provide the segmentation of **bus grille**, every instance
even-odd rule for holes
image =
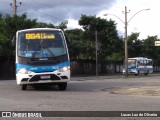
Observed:
[[[43,75],[36,75],[32,77],[29,81],[29,82],[33,82],[41,80],[49,80],[47,79],[41,79],[41,76]],[[53,74],[45,74],[45,76],[48,75],[50,76],[50,80],[60,80],[60,77],[57,76]]]

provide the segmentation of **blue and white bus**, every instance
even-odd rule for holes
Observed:
[[[26,90],[27,86],[27,85],[44,84],[54,84],[58,85],[60,91],[61,90],[66,90],[67,84],[67,83],[70,79],[70,64],[69,55],[68,51],[67,44],[64,34],[61,29],[45,28],[35,28],[33,29],[28,29],[17,31],[16,36],[16,81],[18,85],[22,86],[22,90]]]
[[[153,73],[153,63],[152,59],[150,59],[143,57],[136,57],[132,58],[128,58],[128,73],[131,74],[136,74],[134,75],[142,74],[149,75],[147,74]],[[123,74],[125,74],[125,68],[123,68]]]

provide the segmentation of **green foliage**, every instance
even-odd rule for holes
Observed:
[[[79,23],[83,28],[84,29],[83,36],[83,41],[87,47],[85,51],[84,55],[89,56],[87,57],[94,60],[95,58],[95,32],[96,30],[98,34],[97,35],[99,47],[99,50],[98,55],[101,61],[107,60],[111,54],[118,52],[122,52],[123,48],[123,43],[122,39],[119,38],[116,28],[116,26],[115,22],[111,20],[109,21],[108,21],[105,19],[97,18],[94,16],[90,16],[82,15],[79,21]],[[122,58],[121,56],[120,58]],[[88,53],[90,54],[87,54]]]
[[[34,27],[39,28],[55,28],[55,26],[53,24],[49,23],[49,24],[41,22],[36,23],[36,26]]]
[[[106,60],[112,61],[116,61],[114,60],[120,61],[124,60],[123,53],[119,52],[118,53],[114,53],[106,58],[108,59]]]
[[[156,43],[154,42],[160,40],[156,37],[158,36],[148,36],[148,38],[144,40],[144,52],[145,56],[146,56],[153,59],[154,61],[154,63],[160,64],[160,47],[158,46],[153,45]]]
[[[154,44],[156,43],[154,42],[159,40],[157,36],[148,36],[148,38],[146,39],[141,40],[139,39],[138,38],[140,34],[141,33],[133,33],[129,36],[128,37],[128,57],[147,57],[153,59],[154,63],[156,64],[160,64],[160,47],[157,46],[157,48]]]
[[[128,57],[145,57],[144,54],[144,44],[142,40],[138,39],[138,38],[140,34],[141,33],[132,33],[132,34],[128,36]]]
[[[10,56],[12,53],[10,49],[10,47],[11,47],[9,43],[10,43],[9,39],[5,36],[1,34],[0,35],[0,56]]]
[[[58,27],[59,28],[63,30],[65,30],[67,27],[68,21],[63,21],[65,22],[61,22]]]
[[[70,56],[71,59],[80,58],[81,54],[83,54],[82,51],[84,48],[84,44],[82,40],[82,36],[83,32],[81,29],[75,29],[71,30],[66,30],[65,33],[69,40],[69,44],[68,44]]]

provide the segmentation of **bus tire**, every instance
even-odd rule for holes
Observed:
[[[135,76],[139,75],[139,70],[138,73],[135,74]]]
[[[22,85],[22,90],[26,90],[27,86],[28,85]]]
[[[147,75],[149,74],[149,71],[148,71],[144,74]]]
[[[66,90],[67,86],[67,82],[63,83],[59,83],[58,86],[59,90],[64,91]]]

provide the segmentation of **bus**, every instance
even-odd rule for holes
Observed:
[[[28,29],[20,30],[16,32],[16,39],[13,40],[15,44],[16,48],[16,76],[16,80],[17,84],[21,86],[22,90],[26,90],[28,85],[45,84],[53,84],[58,85],[59,90],[66,90],[67,86],[67,83],[70,79],[70,62],[68,50],[67,46],[67,42],[65,38],[65,36],[62,30],[58,29],[48,28],[34,28],[32,29]]]
[[[150,59],[143,57],[136,57],[132,58],[128,58],[128,72],[129,74],[133,74],[137,75],[142,74],[149,75],[147,74],[153,73],[153,63],[152,59]],[[123,74],[125,74],[125,68],[123,68]]]

